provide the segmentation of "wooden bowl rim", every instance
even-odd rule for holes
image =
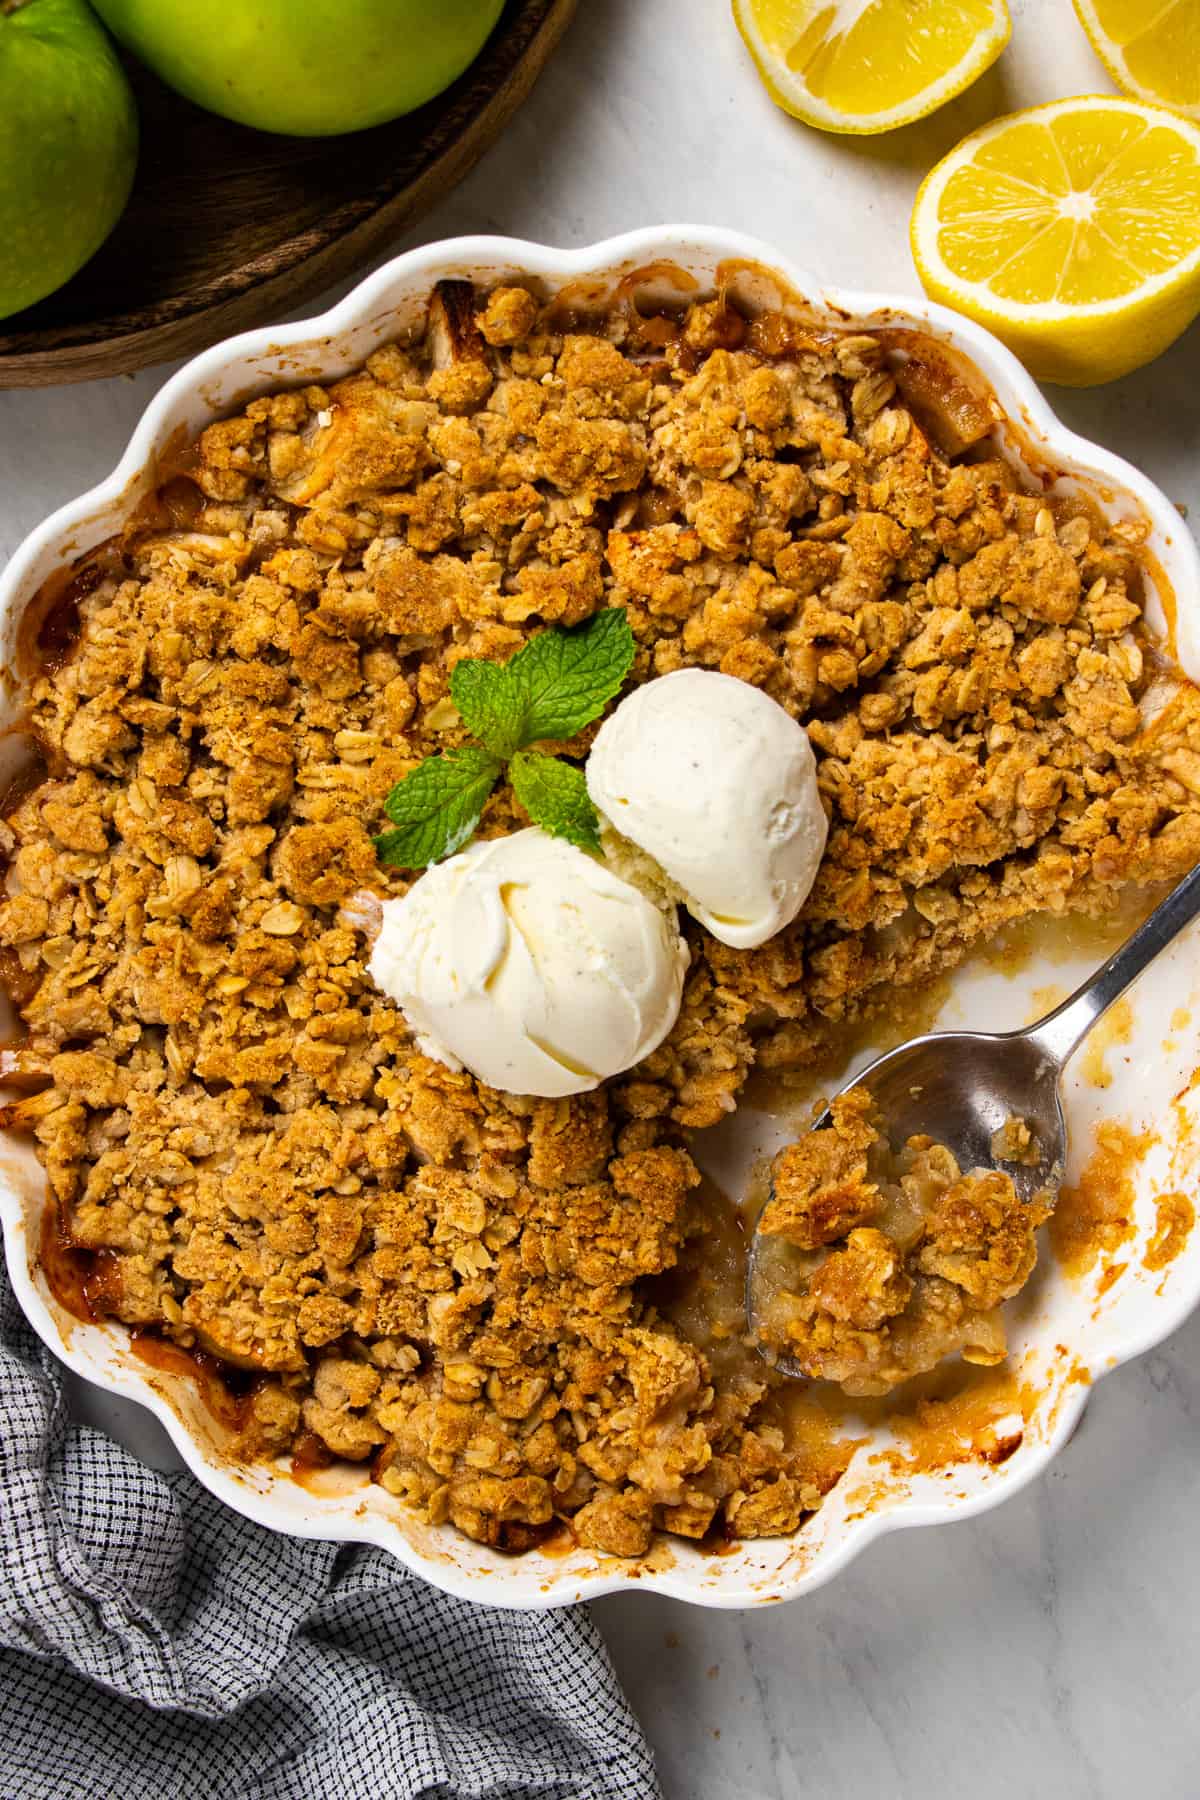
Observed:
[[[277,246],[194,288],[149,306],[113,312],[85,322],[8,332],[0,319],[0,372],[6,360],[68,353],[111,341],[120,342],[226,306],[297,269],[374,216],[394,198],[429,178],[441,163],[450,159],[465,135],[478,127],[491,105],[544,32],[551,36],[547,54],[570,19],[576,0],[519,0],[520,10],[506,23],[502,14],[482,50],[458,81],[469,80],[456,102],[437,116],[427,133],[395,161],[371,188],[336,204],[322,223],[281,239]],[[368,130],[385,131],[411,115],[403,115]]]

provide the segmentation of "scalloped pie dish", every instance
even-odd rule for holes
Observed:
[[[898,1299],[833,1287],[806,1327],[833,1368],[892,1369],[888,1381],[786,1383],[753,1350],[742,1310],[745,1235],[770,1155],[802,1131],[813,1100],[876,1049],[934,1023],[1003,1030],[1053,1006],[1200,855],[1200,561],[1172,505],[1137,470],[1063,429],[1026,373],[987,333],[932,304],[824,289],[769,247],[721,230],[652,229],[572,252],[488,237],[431,245],[396,258],[321,318],[241,336],[194,359],[155,397],[114,474],[34,531],[0,577],[5,737],[0,973],[11,1004],[0,1192],[8,1265],[25,1314],[51,1349],[86,1378],[151,1408],[201,1482],[238,1511],[283,1532],[379,1544],[443,1589],[490,1604],[536,1609],[634,1585],[714,1607],[789,1599],[821,1584],[885,1530],[971,1516],[1031,1481],[1068,1439],[1096,1377],[1165,1338],[1200,1299],[1194,1212],[1200,985],[1187,939],[1167,953],[1071,1063],[1063,1092],[1072,1154],[1057,1208],[1007,1286],[983,1215],[930,1224]],[[758,949],[730,948],[687,920],[690,961],[678,1020],[664,1042],[627,1074],[564,1101],[505,1095],[427,1056],[367,972],[373,905],[410,884],[374,859],[383,796],[419,760],[465,741],[447,677],[462,656],[504,661],[538,629],[579,624],[610,604],[625,608],[637,647],[632,682],[698,666],[759,686],[807,729],[831,830],[816,884],[797,919]],[[483,813],[484,836],[528,823],[503,785]]]

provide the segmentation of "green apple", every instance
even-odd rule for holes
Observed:
[[[358,130],[411,111],[446,88],[475,58],[499,16],[504,0],[95,0],[96,7],[118,39],[147,63],[171,87],[203,107],[241,123],[278,133],[312,137]]]
[[[28,0],[16,7],[0,3],[0,319],[34,303],[61,285],[87,261],[111,231],[127,201],[136,165],[138,132],[135,100],[111,43],[84,0]]]

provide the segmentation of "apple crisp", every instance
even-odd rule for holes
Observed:
[[[770,1349],[787,1354],[807,1376],[837,1382],[850,1395],[881,1394],[959,1352],[967,1362],[988,1365],[1003,1360],[1007,1347],[1001,1305],[1022,1289],[1037,1261],[1036,1233],[1052,1211],[1053,1195],[1045,1190],[1026,1203],[1018,1196],[1011,1176],[998,1169],[963,1172],[948,1147],[925,1135],[913,1136],[894,1154],[868,1091],[858,1086],[833,1099],[829,1126],[810,1132],[781,1152],[774,1165],[772,1193],[761,1215],[766,1311],[760,1338]],[[999,1153],[1014,1151],[1010,1160],[1028,1160],[1029,1126],[1013,1118],[997,1135]]]
[[[484,294],[445,283],[419,340],[385,345],[344,381],[261,396],[203,433],[121,535],[90,556],[70,587],[70,642],[31,681],[30,719],[47,775],[6,809],[7,896],[0,910],[3,969],[25,1027],[6,1069],[27,1090],[4,1118],[37,1137],[60,1235],[80,1256],[93,1308],[231,1368],[243,1397],[235,1455],[361,1461],[391,1493],[487,1544],[522,1550],[567,1523],[579,1543],[624,1556],[645,1552],[653,1530],[745,1537],[793,1532],[840,1472],[781,1429],[766,1364],[680,1328],[659,1279],[702,1260],[707,1218],[689,1135],[728,1115],[753,1064],[785,1077],[1012,920],[1038,910],[1105,910],[1122,884],[1178,877],[1200,856],[1200,714],[1195,691],[1154,655],[1143,633],[1139,531],[1020,490],[1011,468],[986,454],[986,416],[945,439],[884,341],[709,301],[647,317],[631,305],[574,317],[515,285]],[[459,658],[508,659],[536,629],[627,608],[639,681],[694,664],[757,684],[807,726],[832,827],[817,886],[796,922],[758,950],[728,949],[685,920],[692,960],[680,1016],[667,1041],[634,1071],[581,1098],[543,1102],[494,1091],[417,1053],[401,1014],[366,978],[372,895],[402,894],[407,878],[376,863],[383,796],[424,757],[465,739],[447,684]],[[830,1335],[821,1372],[853,1380],[863,1357],[839,1346],[845,1295],[870,1284],[883,1317],[911,1280],[948,1283],[976,1310],[962,1344],[985,1348],[991,1304],[1025,1266],[1002,1195],[978,1209],[980,1245],[956,1250],[954,1184],[941,1190],[944,1260],[880,1273],[887,1229],[850,1182],[845,1249],[826,1256],[808,1329]],[[505,786],[484,812],[485,835],[527,823]],[[64,638],[61,603],[41,642]]]

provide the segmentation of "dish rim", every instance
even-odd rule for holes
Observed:
[[[292,323],[251,329],[202,352],[173,374],[150,400],[113,472],[30,531],[0,574],[0,627],[10,642],[21,607],[50,571],[74,560],[110,531],[116,510],[129,507],[169,436],[172,416],[199,408],[212,418],[223,416],[250,392],[289,381],[287,358],[303,350],[313,362],[337,362],[336,341],[362,333],[414,289],[426,292],[442,278],[522,273],[553,286],[664,262],[745,260],[771,272],[841,328],[913,327],[959,352],[986,378],[1007,416],[1051,467],[1080,470],[1135,502],[1144,513],[1176,594],[1192,600],[1191,611],[1177,610],[1176,625],[1182,659],[1200,668],[1200,552],[1167,497],[1130,463],[1063,426],[1024,367],[989,331],[935,303],[910,296],[846,289],[819,281],[770,245],[741,233],[705,226],[648,227],[570,250],[496,236],[464,237],[423,245],[388,261],[322,314]],[[785,1581],[702,1583],[674,1566],[623,1565],[617,1558],[539,1583],[523,1578],[530,1558],[497,1558],[473,1571],[418,1549],[397,1523],[358,1505],[289,1504],[255,1488],[205,1437],[199,1406],[181,1377],[159,1377],[139,1363],[120,1368],[99,1349],[72,1341],[92,1331],[111,1338],[113,1331],[58,1321],[35,1276],[20,1182],[7,1160],[0,1161],[0,1217],[13,1287],[27,1319],[52,1352],[92,1383],[144,1405],[157,1417],[192,1473],[219,1498],[261,1524],[302,1537],[375,1543],[449,1593],[495,1606],[534,1610],[624,1589],[650,1589],[700,1605],[735,1609],[795,1597],[825,1583],[888,1532],[977,1516],[1012,1496],[1040,1474],[1071,1435],[1091,1390],[1083,1381],[1063,1393],[1044,1440],[1002,1466],[979,1492],[932,1499],[908,1498],[857,1517],[844,1536]],[[1193,1280],[1158,1300],[1140,1329],[1126,1325],[1088,1366],[1088,1382],[1156,1346],[1200,1304],[1200,1260]],[[215,407],[205,397],[236,364],[262,359],[263,378]],[[9,676],[8,706],[15,715],[18,688]],[[318,378],[291,372],[290,381]]]

